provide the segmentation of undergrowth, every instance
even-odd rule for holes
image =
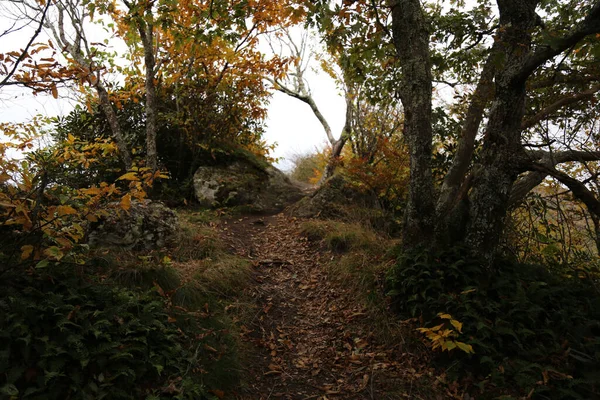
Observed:
[[[129,290],[77,276],[67,267],[54,266],[51,271],[11,276],[10,282],[3,281],[0,304],[0,392],[3,398],[56,399],[127,399],[136,398],[159,399],[165,398],[192,399],[212,398],[207,391],[199,372],[204,356],[197,352],[196,338],[204,329],[181,329],[179,322],[190,317],[184,313],[169,307],[164,298],[154,291]],[[210,343],[212,338],[198,342]]]
[[[542,267],[518,264],[508,261],[500,261],[492,268],[486,268],[481,260],[465,259],[465,250],[458,248],[450,251],[439,252],[423,251],[402,255],[387,276],[387,285],[394,309],[404,318],[415,318],[424,328],[437,324],[439,313],[446,313],[462,323],[461,340],[473,347],[474,354],[443,354],[437,359],[451,377],[473,383],[484,399],[508,393],[535,399],[600,399],[600,299],[587,282],[574,278],[570,279],[554,276]]]
[[[182,226],[176,248],[144,253],[113,249],[99,249],[92,252],[86,265],[51,263],[46,269],[33,269],[26,273],[16,270],[0,281],[0,398],[63,399],[139,399],[217,399],[239,384],[241,370],[232,312],[228,308],[236,309],[241,288],[247,284],[250,276],[250,264],[225,252],[210,224],[213,218],[203,212],[180,212]]]

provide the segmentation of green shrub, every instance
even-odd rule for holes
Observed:
[[[437,313],[449,313],[463,324],[463,338],[475,351],[475,355],[460,354],[461,360],[450,360],[447,355],[440,356],[440,362],[459,363],[451,370],[456,374],[469,375],[477,380],[482,393],[492,395],[500,388],[516,388],[526,394],[533,390],[532,398],[549,399],[590,399],[599,397],[600,365],[600,298],[584,281],[557,278],[542,268],[530,265],[521,265],[506,261],[499,262],[492,268],[484,268],[485,263],[475,259],[465,259],[463,248],[442,252],[425,251],[402,255],[388,274],[387,284],[393,308],[403,316],[421,318],[424,326],[432,325]]]
[[[38,399],[116,399],[163,398],[196,399],[210,398],[206,393],[197,370],[203,349],[196,343],[192,346],[191,333],[185,333],[176,321],[185,319],[185,315],[180,315],[167,308],[164,299],[155,292],[138,292],[94,282],[88,283],[70,273],[36,274],[29,276],[14,276],[2,283],[0,302],[0,397]]]

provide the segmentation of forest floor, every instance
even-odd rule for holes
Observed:
[[[242,387],[232,398],[240,400],[295,399],[440,399],[447,398],[433,369],[428,367],[423,355],[412,353],[402,336],[383,338],[376,332],[368,311],[355,289],[336,278],[329,267],[336,254],[322,249],[318,243],[310,242],[300,234],[301,221],[283,214],[267,216],[246,216],[224,218],[218,223],[217,228],[230,251],[251,261],[254,267],[253,283],[245,294],[251,296],[256,307],[253,313],[240,326],[244,381]]]

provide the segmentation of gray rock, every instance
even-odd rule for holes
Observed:
[[[174,211],[168,208],[161,203],[147,200],[142,202],[132,201],[130,209],[126,211],[118,208],[108,216],[92,226],[88,235],[89,245],[93,247],[117,247],[125,249],[147,250],[163,248],[174,242],[178,228],[178,218]]]
[[[194,175],[194,187],[197,200],[204,206],[214,207],[248,206],[254,212],[275,212],[281,210],[288,204],[301,198],[303,194],[300,188],[292,183],[289,178],[276,168],[269,166],[264,168],[251,162],[241,159],[224,166],[201,166]]]

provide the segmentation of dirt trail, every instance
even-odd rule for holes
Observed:
[[[400,399],[439,398],[421,395],[422,390],[415,388],[423,385],[423,371],[414,371],[415,356],[403,352],[402,345],[386,346],[376,343],[368,317],[357,300],[357,294],[351,292],[338,281],[329,276],[325,261],[333,255],[318,249],[299,234],[299,221],[280,214],[266,217],[246,217],[228,220],[220,225],[222,236],[236,253],[250,259],[254,263],[256,284],[250,289],[258,307],[253,319],[242,328],[242,338],[248,345],[250,354],[245,386],[235,398],[240,400],[279,399]]]

